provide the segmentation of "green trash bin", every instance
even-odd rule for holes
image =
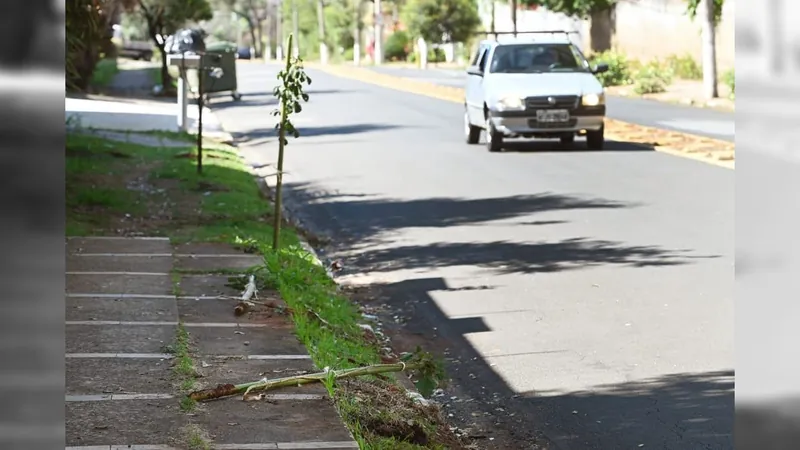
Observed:
[[[241,99],[241,95],[238,91],[236,70],[237,48],[235,44],[224,42],[220,42],[207,45],[202,60],[203,67],[210,68],[222,68],[222,75],[219,79],[211,76],[210,70],[203,70],[203,90],[206,95],[214,93],[226,92],[230,92],[233,99],[237,101]]]

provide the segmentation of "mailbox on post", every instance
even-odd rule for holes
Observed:
[[[187,115],[188,111],[188,84],[186,71],[190,69],[200,69],[201,65],[201,56],[197,54],[182,53],[180,54],[171,54],[167,55],[167,59],[168,65],[177,67],[180,72],[177,83],[177,104],[178,108],[177,123],[179,130],[184,132],[188,131]]]

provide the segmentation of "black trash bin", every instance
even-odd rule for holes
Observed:
[[[237,82],[236,64],[237,56],[237,48],[235,44],[226,42],[220,42],[207,45],[202,62],[204,67],[218,68],[222,71],[217,78],[211,75],[212,70],[203,70],[203,90],[205,94],[224,92],[230,92],[233,99],[237,101],[241,99],[241,95],[238,91]]]

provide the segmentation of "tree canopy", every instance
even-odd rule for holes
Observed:
[[[404,23],[411,34],[416,37],[422,37],[428,42],[434,43],[453,42],[467,42],[481,23],[475,0],[408,0],[403,7],[401,14]]]
[[[569,16],[573,16],[581,18],[588,18],[592,13],[609,10],[618,0],[518,0],[519,5],[532,6],[539,6],[553,12],[562,13]]]
[[[722,16],[722,12],[724,4],[724,0],[713,0],[713,19],[716,26],[720,23]],[[691,19],[695,19],[701,0],[687,0],[687,13]]]

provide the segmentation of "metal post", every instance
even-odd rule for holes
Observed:
[[[200,66],[198,69],[198,121],[197,144],[197,173],[202,175],[203,157],[203,117],[204,99],[203,84],[205,72],[205,60],[204,55],[201,55]]]
[[[188,131],[188,103],[187,99],[188,93],[188,84],[186,79],[187,73],[185,66],[185,60],[184,58],[181,63],[180,71],[177,83],[177,91],[178,89],[177,98],[178,108],[177,123],[179,131],[186,132]],[[185,53],[181,56],[185,58]],[[168,79],[163,82],[168,82]]]
[[[382,43],[383,31],[383,17],[381,0],[374,0],[374,9],[375,13],[374,24],[374,61],[375,65],[380,65],[383,61]]]

